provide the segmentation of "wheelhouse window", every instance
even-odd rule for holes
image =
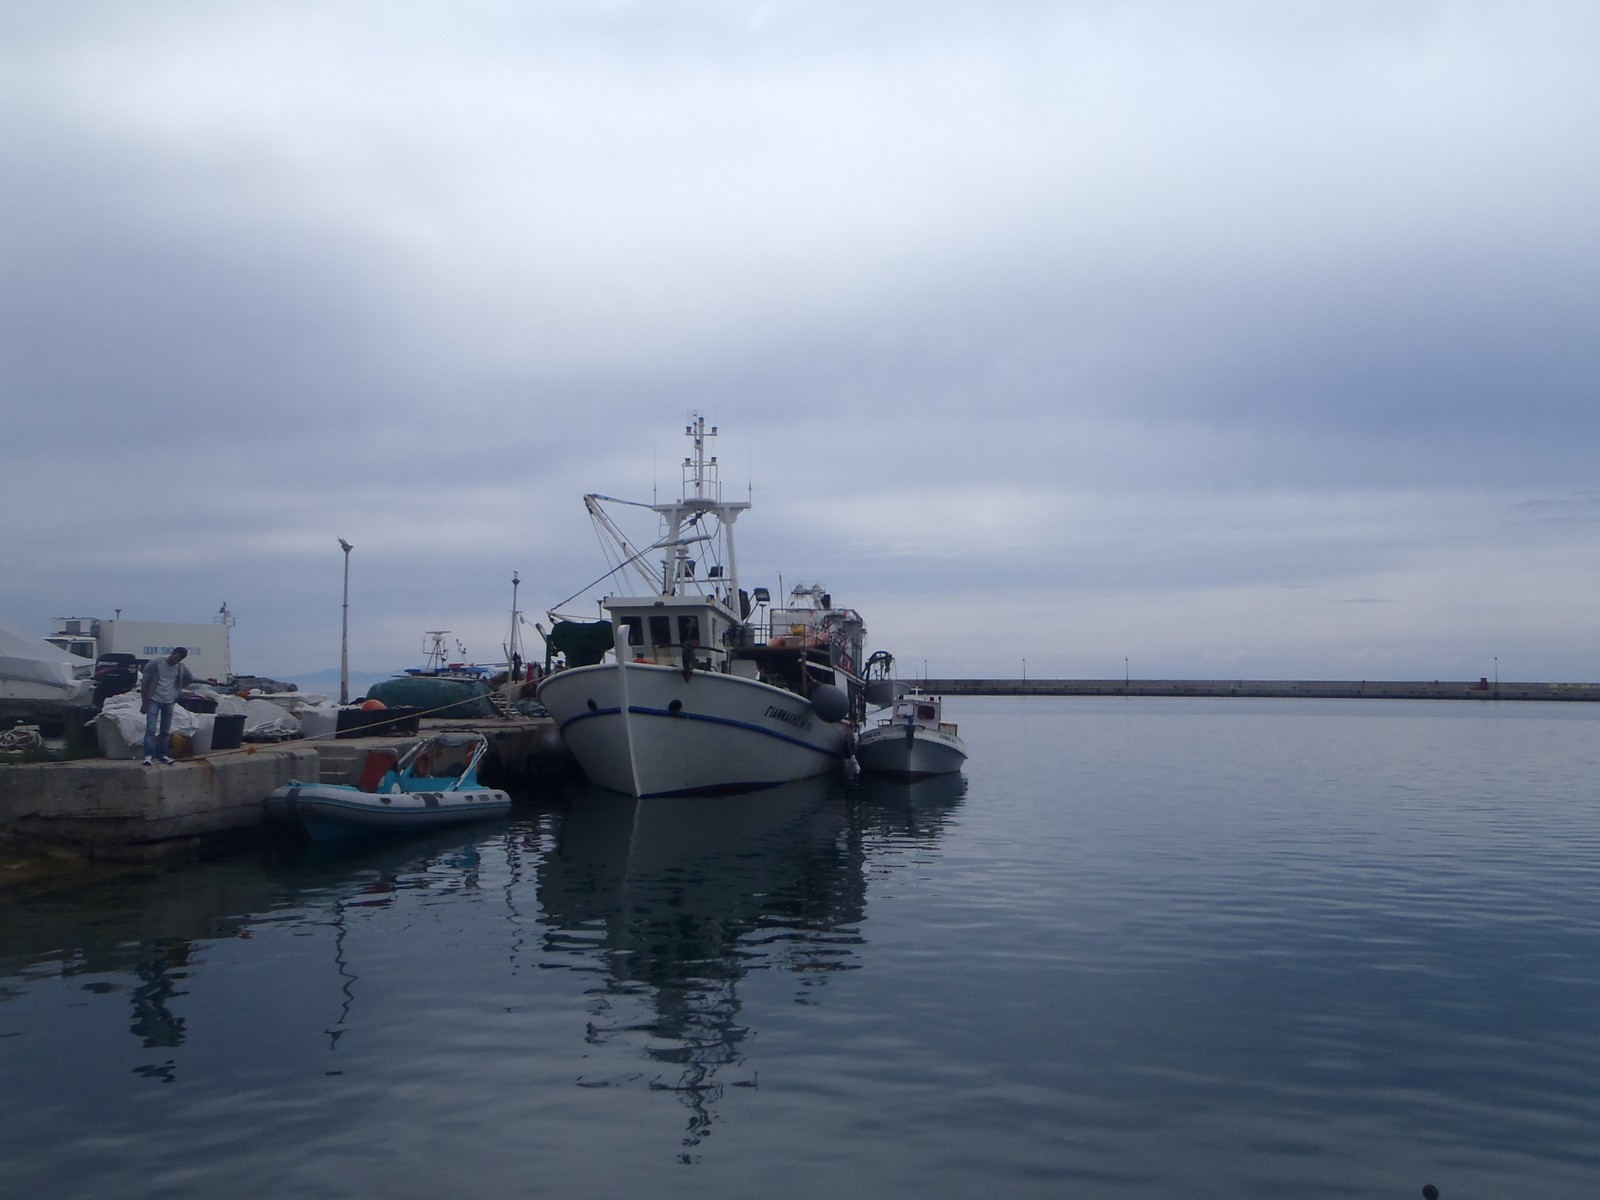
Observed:
[[[635,648],[643,647],[644,643],[641,617],[636,616],[622,617],[622,624],[628,632],[629,644]]]
[[[650,645],[655,646],[670,645],[672,641],[670,617],[663,615],[653,615],[649,617]]]
[[[699,621],[696,615],[680,615],[678,619],[679,631],[679,642],[684,645],[700,644]]]

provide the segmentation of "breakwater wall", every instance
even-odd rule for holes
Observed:
[[[946,696],[972,695],[995,696],[1123,696],[1400,699],[1444,699],[1474,701],[1551,701],[1600,702],[1600,684],[1572,683],[1500,682],[1486,679],[1471,681],[1191,680],[1090,679],[929,679],[917,683],[925,691]]]

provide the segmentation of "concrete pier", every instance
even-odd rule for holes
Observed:
[[[420,739],[406,736],[301,740],[246,746],[164,766],[145,767],[131,759],[81,759],[59,762],[0,765],[0,858],[16,861],[62,853],[102,862],[141,863],[192,856],[247,842],[265,833],[264,800],[274,789],[292,780],[357,784],[370,750],[390,749],[398,756]],[[482,733],[490,744],[478,776],[498,788],[525,786],[540,773],[540,740],[551,724],[547,717],[512,721],[424,721],[421,736],[455,731]]]
[[[319,755],[313,747],[285,744],[222,753],[165,766],[142,767],[137,760],[86,759],[60,763],[18,764],[0,767],[0,836],[12,856],[55,849],[105,861],[144,862],[198,853],[261,826],[264,797],[289,779],[315,777]]]

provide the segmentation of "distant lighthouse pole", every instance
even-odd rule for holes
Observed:
[[[341,536],[338,540],[344,555],[342,628],[339,702],[341,706],[349,704],[348,631],[349,587],[349,557],[353,546]]]

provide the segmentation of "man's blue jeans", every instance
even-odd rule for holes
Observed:
[[[169,746],[174,704],[170,703],[163,704],[152,702],[147,706],[145,731],[143,743],[144,757],[167,757]]]

